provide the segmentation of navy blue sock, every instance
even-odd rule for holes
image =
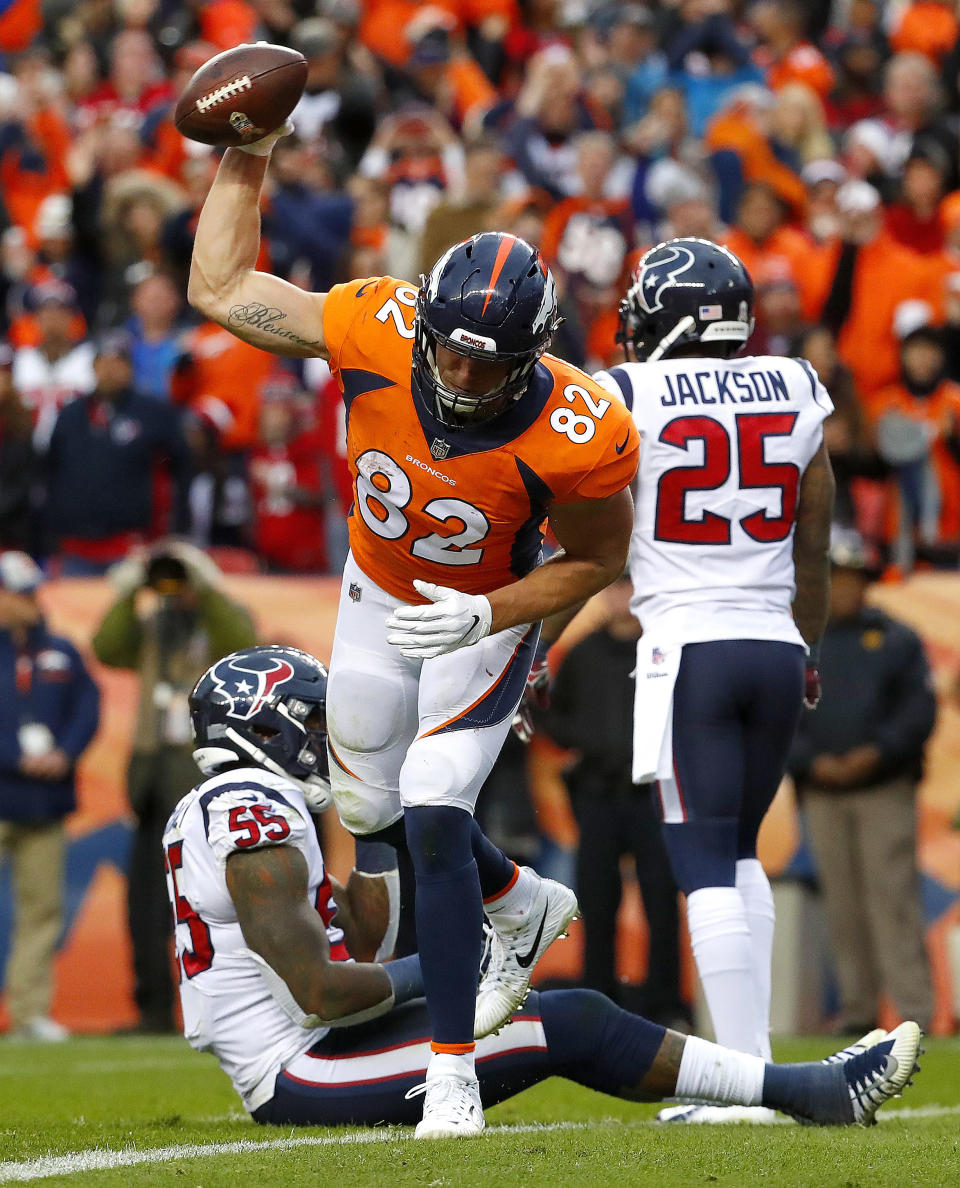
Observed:
[[[576,989],[540,992],[538,999],[551,1067],[556,1075],[564,1076],[588,1087],[617,1096],[631,1097],[652,1065],[666,1034],[665,1028],[621,1009],[603,994],[593,990]]]
[[[516,864],[486,837],[474,818],[472,822],[471,843],[473,856],[477,865],[483,899],[495,897],[507,888],[514,876]]]
[[[826,1065],[821,1063],[779,1064],[767,1063],[765,1071],[762,1098],[763,1105],[803,1119],[812,1120],[822,1124],[845,1124],[853,1121],[853,1112],[843,1064]]]
[[[463,810],[447,806],[421,806],[405,810],[407,838],[417,877],[416,920],[419,954],[434,1043],[472,1048],[476,995],[482,946],[482,902],[477,867],[471,848],[472,817]]]

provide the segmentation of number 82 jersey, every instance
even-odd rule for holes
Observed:
[[[550,505],[605,498],[628,486],[637,468],[639,437],[621,396],[604,391],[580,370],[548,355],[541,358],[528,391],[501,415],[474,428],[454,430],[440,422],[412,388],[413,315],[417,289],[394,278],[382,277],[335,286],[325,297],[323,327],[332,372],[344,395],[347,425],[347,454],[356,497],[349,524],[350,547],[359,568],[385,591],[408,602],[422,602],[411,583],[418,578],[473,594],[486,593],[519,579],[539,564],[545,518]]]

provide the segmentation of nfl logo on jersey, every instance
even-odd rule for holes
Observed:
[[[430,451],[435,460],[441,460],[447,457],[450,451],[450,445],[446,440],[439,438],[435,438],[431,444]]]
[[[362,590],[361,586],[355,582],[351,582],[348,589],[348,593],[351,600],[357,603],[361,600]]]
[[[659,665],[663,663],[665,659],[665,657],[662,651],[659,647],[654,647],[652,650],[651,659],[654,664]]]

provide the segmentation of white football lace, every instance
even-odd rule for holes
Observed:
[[[405,1093],[405,1099],[409,1100],[425,1094],[424,1115],[440,1107],[442,1112],[460,1119],[466,1120],[470,1115],[474,1104],[468,1092],[457,1092],[458,1088],[466,1083],[453,1076],[435,1077],[413,1087]]]

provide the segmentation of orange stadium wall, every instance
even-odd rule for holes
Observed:
[[[49,624],[82,647],[103,693],[101,729],[79,767],[79,807],[69,820],[72,859],[68,864],[68,925],[57,961],[53,1015],[78,1032],[106,1032],[135,1023],[130,952],[125,919],[124,855],[131,822],[123,783],[136,705],[137,681],[133,675],[103,668],[91,655],[88,643],[113,594],[108,584],[100,580],[64,580],[50,583],[41,593]],[[957,1011],[947,951],[960,935],[960,833],[950,827],[960,801],[960,708],[951,693],[960,672],[960,579],[947,575],[923,575],[900,587],[876,587],[874,599],[922,633],[928,648],[941,697],[941,710],[920,798],[920,847],[930,925],[928,937],[934,969],[937,998],[935,1030],[950,1030]],[[334,628],[339,581],[332,579],[238,576],[227,579],[228,590],[254,612],[262,640],[290,642],[328,659]],[[790,786],[785,783],[761,833],[761,859],[774,877],[786,869],[799,844],[799,829]],[[646,939],[636,894],[626,897],[620,920],[621,975],[635,978],[642,974]],[[333,874],[345,877],[352,859],[352,843],[330,813],[325,820],[325,848]],[[574,930],[570,941],[547,954],[543,974],[575,976],[580,957],[580,938]],[[0,883],[0,930],[10,927],[9,883]],[[0,1028],[6,1023],[0,1002]]]

